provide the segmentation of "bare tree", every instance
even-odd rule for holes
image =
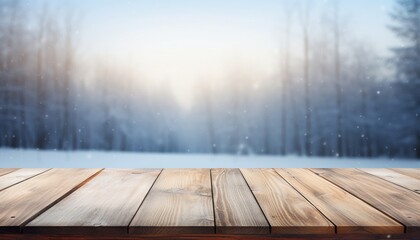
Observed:
[[[289,85],[291,76],[290,69],[290,34],[291,22],[293,7],[291,1],[287,0],[284,5],[284,19],[285,29],[284,33],[283,56],[283,61],[282,72],[283,76],[282,81],[282,93],[281,100],[282,104],[281,109],[281,154],[284,155],[286,154],[287,138],[287,121],[288,111],[287,96],[289,92]]]
[[[311,10],[313,6],[311,5],[310,0],[305,0],[301,8],[300,15],[301,19],[301,23],[303,34],[303,44],[304,66],[303,65],[304,73],[304,81],[305,115],[305,128],[306,126],[305,135],[305,152],[309,157],[312,153],[311,145],[312,141],[312,120],[311,115],[312,113],[310,97],[310,75],[309,70],[310,72],[309,59],[309,44],[310,40],[309,37],[309,33],[311,14]]]
[[[368,106],[374,101],[371,98],[371,89],[375,82],[375,72],[377,68],[375,60],[377,59],[371,47],[365,47],[366,43],[358,43],[353,50],[354,68],[353,72],[354,84],[358,88],[354,90],[359,91],[360,99],[359,97],[360,105],[356,116],[360,125],[360,132],[356,135],[358,140],[358,156],[371,157],[373,156],[372,144],[373,139],[372,132],[372,118],[371,116],[374,112],[376,110]]]
[[[395,59],[392,59],[396,67],[398,83],[396,85],[404,97],[404,107],[410,111],[411,111],[411,120],[408,134],[412,136],[414,144],[413,143],[414,155],[418,158],[420,158],[420,125],[418,122],[418,118],[420,107],[420,31],[420,0],[397,0],[395,8],[391,15],[395,22],[391,29],[401,40],[404,46],[393,49]]]
[[[71,131],[75,131],[74,124],[74,114],[75,114],[73,102],[74,92],[73,93],[74,87],[72,83],[72,76],[74,68],[74,45],[75,19],[75,15],[73,13],[69,13],[66,18],[64,24],[64,53],[63,74],[63,78],[62,76],[64,94],[63,101],[63,124],[61,140],[61,148],[66,149],[72,149],[75,144],[75,136]]]
[[[336,123],[337,127],[336,142],[336,155],[340,157],[343,155],[343,140],[342,117],[342,94],[341,73],[340,50],[340,33],[339,4],[339,0],[334,0],[334,19],[333,23],[334,43],[334,68],[335,76],[336,96],[337,114]]]
[[[38,19],[38,31],[37,35],[36,64],[36,96],[37,114],[37,118],[36,122],[38,123],[36,133],[36,144],[37,148],[43,149],[46,143],[45,122],[44,120],[46,112],[45,108],[47,103],[46,96],[46,91],[45,86],[46,82],[44,81],[45,77],[44,66],[43,61],[44,63],[43,55],[45,36],[47,18],[48,14],[47,5],[45,5]]]

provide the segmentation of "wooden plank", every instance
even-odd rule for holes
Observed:
[[[390,169],[392,170],[405,175],[410,177],[415,178],[420,180],[420,169],[418,168],[394,168]]]
[[[0,176],[7,174],[14,171],[18,170],[18,168],[0,168]]]
[[[407,232],[420,232],[420,195],[391,183],[358,170],[354,169],[314,169],[312,170],[324,178],[332,182],[356,196],[405,225]]]
[[[129,233],[152,234],[170,234],[181,233],[185,234],[214,233],[214,220],[211,189],[210,169],[164,169],[156,181],[131,223],[129,229]]]
[[[398,185],[406,188],[413,191],[418,192],[420,193],[420,179],[413,178],[409,176],[405,175],[389,169],[377,168],[378,169],[368,168],[362,168],[364,169],[359,169],[361,170],[368,173]]]
[[[241,169],[244,176],[270,224],[272,234],[335,234],[335,226],[328,220],[311,204],[272,169]]]
[[[23,168],[25,169],[21,169],[11,172],[8,174],[1,176],[0,177],[0,191],[19,183],[37,175],[38,175],[48,170],[48,169],[45,168],[41,169],[35,169]]]
[[[212,169],[211,172],[212,180],[213,196],[215,213],[216,233],[227,234],[269,234],[270,230],[269,225],[252,193],[244,179],[239,169]]]
[[[52,207],[29,223],[24,228],[24,232],[35,233],[79,234],[120,234],[127,233],[128,226],[146,195],[159,174],[160,170],[153,169],[145,170],[113,169],[106,169],[82,187]]]
[[[31,220],[38,215],[50,207],[86,181],[101,169],[53,169],[21,183],[15,186],[4,190],[0,192],[0,232],[20,232],[20,226]]]
[[[380,212],[349,193],[329,182],[319,177],[310,171],[303,169],[276,169],[276,171],[319,210],[330,220],[336,225],[338,235],[339,234],[362,233],[387,234],[404,233],[404,227]]]
[[[288,234],[264,235],[250,235],[228,234],[158,234],[138,235],[124,234],[86,235],[79,235],[41,234],[1,234],[1,240],[418,240],[419,238],[418,234],[364,234],[343,234],[337,235],[333,234],[313,235]]]

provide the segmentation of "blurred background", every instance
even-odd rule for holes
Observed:
[[[185,0],[134,1],[126,0],[0,0],[0,147],[51,150],[97,150],[170,153],[196,153],[262,155],[300,155],[304,156],[420,158],[420,137],[419,113],[420,107],[420,0],[224,0],[201,1]]]

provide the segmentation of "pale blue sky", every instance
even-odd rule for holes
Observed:
[[[110,59],[114,65],[128,66],[141,72],[142,76],[155,80],[175,82],[182,101],[188,101],[191,84],[198,78],[218,77],[229,69],[238,65],[248,70],[248,74],[258,74],[262,76],[272,76],[278,69],[279,47],[284,26],[283,18],[285,0],[132,0],[25,0],[28,5],[34,9],[46,2],[54,9],[59,9],[58,16],[68,11],[78,12],[83,16],[79,28],[81,39],[79,39],[79,51],[89,57],[91,56]],[[395,0],[338,0],[347,31],[343,37],[349,41],[362,39],[371,45],[381,56],[388,56],[389,48],[399,43],[387,27],[391,22],[389,15]],[[319,22],[321,15],[331,13],[333,0],[308,0],[313,7],[311,31],[318,32],[322,26]],[[292,29],[293,41],[296,45],[294,51],[300,54],[301,30],[299,25],[298,10],[295,9]]]
[[[101,51],[105,49],[112,51],[117,45],[130,43],[130,39],[134,38],[139,45],[144,40],[161,36],[166,37],[183,34],[183,37],[192,37],[192,31],[215,33],[219,33],[222,28],[227,31],[251,33],[258,34],[263,43],[277,41],[272,39],[282,27],[283,0],[213,0],[209,1],[197,0],[64,0],[57,1],[47,0],[26,0],[27,4],[42,5],[39,3],[45,2],[64,11],[70,10],[80,12],[83,16],[82,24],[80,28],[83,35],[83,43],[91,50]],[[395,39],[386,26],[390,21],[388,14],[395,0],[338,0],[341,6],[341,10],[353,37],[365,39],[374,43],[378,50],[383,52],[390,46],[395,45]],[[314,4],[315,11],[328,11],[329,5],[332,0],[308,0]],[[170,35],[164,32],[171,29],[176,29],[178,32],[169,31]],[[293,29],[298,34],[301,29]],[[209,37],[205,33],[203,37]],[[158,31],[160,35],[155,35]]]

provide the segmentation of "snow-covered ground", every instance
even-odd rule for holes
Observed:
[[[226,155],[186,154],[133,153],[94,151],[72,151],[74,152],[56,151],[20,150],[4,149],[0,149],[0,168],[15,167],[27,168],[31,167],[33,168],[54,167],[71,168],[75,167],[80,168],[105,167],[110,168],[269,168],[273,167],[292,168],[312,167],[317,168],[331,168],[335,167],[346,168],[368,167],[403,168],[420,168],[420,161],[407,159],[395,159],[379,158],[375,159],[345,158],[329,158],[289,156],[248,156]]]

